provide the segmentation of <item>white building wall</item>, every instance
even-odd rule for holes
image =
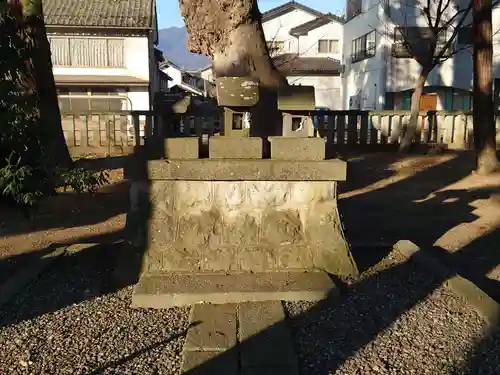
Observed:
[[[291,76],[287,77],[289,84],[294,85],[313,86],[315,89],[315,95],[316,107],[328,108],[334,110],[342,110],[342,81],[341,77],[323,76],[307,76]]]
[[[212,68],[209,68],[202,70],[200,73],[201,78],[211,83],[215,83],[215,76],[214,76]]]
[[[150,55],[149,53],[150,43],[148,37],[116,37],[119,39],[124,39],[124,68],[96,68],[86,67],[82,68],[78,67],[63,67],[55,66],[53,69],[54,75],[67,75],[76,76],[80,75],[127,76],[135,77],[149,81],[150,77],[149,59]],[[102,36],[101,37],[111,38],[113,37]]]
[[[105,35],[101,35],[97,37],[124,39],[124,66],[120,68],[70,67],[53,66],[53,74],[56,76],[73,76],[126,76],[138,78],[150,82],[152,73],[151,70],[151,58],[154,58],[153,41],[149,38],[145,36],[112,37]],[[132,106],[132,110],[150,110],[150,95],[148,87],[146,86],[141,88],[131,87],[127,95],[130,100],[125,103],[127,107]],[[50,33],[48,36],[66,36],[70,37],[75,35],[57,34]],[[84,37],[93,38],[90,36],[78,35],[79,38]]]
[[[345,108],[355,108],[366,109],[383,108],[385,99],[386,81],[386,69],[388,57],[388,52],[389,43],[385,35],[387,35],[387,29],[385,22],[381,22],[385,17],[384,11],[380,3],[371,0],[363,2],[363,12],[347,22],[344,26],[344,38],[343,53],[345,68],[343,83],[344,103]],[[351,64],[352,44],[353,40],[372,31],[375,30],[376,51],[374,56]]]
[[[131,87],[128,92],[128,96],[132,104],[132,110],[149,110],[150,101],[149,92],[148,88],[144,87],[145,88],[139,87]]]
[[[281,53],[299,53],[299,44],[297,39],[289,34],[290,29],[317,18],[314,16],[301,10],[295,10],[281,16],[263,23],[263,28],[266,41],[284,41],[284,49]]]
[[[309,31],[308,35],[300,37],[298,41],[299,46],[298,51],[299,55],[305,57],[327,57],[336,59],[342,62],[343,34],[343,24],[332,21],[332,22],[316,29]],[[337,53],[319,53],[318,41],[321,39],[332,40],[339,40],[339,49]]]
[[[169,88],[179,85],[182,83],[182,71],[176,67],[171,65],[169,65],[162,71],[165,72],[171,79],[169,82]]]
[[[412,26],[427,26],[424,18],[411,10],[402,13],[397,1],[391,1],[390,13],[385,13],[389,10],[383,7],[378,0],[363,1],[363,12],[347,22],[344,26],[344,59],[346,66],[343,85],[345,105],[349,106],[350,98],[357,98],[361,109],[384,108],[385,92],[399,92],[413,89],[420,72],[420,66],[414,59],[400,58],[393,58],[390,53],[394,38],[394,30],[395,24]],[[427,80],[426,86],[452,87],[456,89],[471,91],[473,75],[472,48],[468,47],[434,68]],[[377,51],[375,56],[353,64],[350,63],[351,47],[352,40],[365,34],[374,28],[377,32]],[[494,54],[494,78],[500,78],[500,14],[500,9],[496,8],[493,13]],[[438,109],[444,108],[445,98],[444,88],[435,90],[438,97]],[[397,108],[401,104],[396,94],[394,104]],[[453,96],[460,96],[460,93],[454,93]],[[456,46],[462,50],[465,46]]]
[[[332,21],[331,23],[310,31],[308,35],[297,38],[290,35],[290,29],[301,25],[309,21],[316,19],[317,17],[301,10],[295,10],[282,16],[263,23],[265,37],[268,42],[275,41],[284,41],[284,50],[280,53],[295,53],[302,57],[327,57],[336,59],[342,62],[343,24]],[[293,76],[287,77],[288,83],[296,85],[307,85],[315,87],[316,106],[334,109],[342,109],[343,105],[342,97],[342,80],[340,76],[308,76]],[[318,46],[319,39],[330,39],[339,40],[339,49],[338,53],[319,53]]]

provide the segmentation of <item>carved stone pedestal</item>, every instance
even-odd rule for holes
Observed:
[[[339,160],[307,161],[263,160],[222,160],[200,159],[196,160],[149,161],[149,185],[142,188],[136,182],[136,196],[149,189],[149,199],[143,201],[142,205],[150,205],[150,210],[140,209],[141,204],[134,206],[137,213],[149,215],[149,234],[143,265],[143,282],[149,276],[180,274],[210,274],[233,275],[237,274],[324,270],[337,275],[351,275],[357,272],[345,239],[337,207],[336,182],[345,179],[346,163]],[[132,202],[142,202],[132,196]]]

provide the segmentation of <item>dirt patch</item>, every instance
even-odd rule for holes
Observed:
[[[109,184],[103,186],[95,196],[84,195],[80,196],[70,192],[62,193],[43,201],[33,219],[29,219],[21,213],[11,209],[4,208],[0,209],[0,281],[14,272],[22,265],[43,255],[51,244],[62,244],[80,242],[106,242],[116,240],[120,238],[125,225],[126,212],[128,211],[128,194],[129,182],[123,179],[123,170],[108,170],[110,177]]]

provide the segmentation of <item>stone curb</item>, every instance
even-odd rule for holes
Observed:
[[[54,249],[49,253],[44,255],[40,258],[30,262],[13,276],[0,286],[0,308],[2,307],[16,295],[22,291],[29,283],[41,274],[43,270],[49,266],[62,255],[66,254],[69,245],[53,245]]]
[[[500,304],[493,299],[476,285],[469,280],[460,276],[440,261],[423,249],[419,248],[416,244],[408,240],[400,240],[392,247],[407,259],[413,261],[429,270],[436,275],[443,278],[443,285],[456,294],[472,306],[481,317],[491,326],[497,326],[500,322]]]

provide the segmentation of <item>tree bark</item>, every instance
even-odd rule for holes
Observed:
[[[281,119],[278,115],[276,100],[277,89],[288,84],[286,80],[275,68],[270,57],[261,23],[261,16],[256,0],[179,0],[181,12],[184,18],[187,30],[190,36],[189,49],[194,52],[212,56],[212,68],[216,77],[245,76],[256,78],[260,81],[261,94],[259,103],[252,113],[252,133],[259,136],[276,135],[281,131]]]
[[[474,0],[473,15],[473,33],[474,37],[473,54],[474,68],[473,91],[473,111],[474,143],[477,163],[476,168],[476,172],[480,174],[488,174],[498,170],[499,164],[496,153],[496,131],[495,127],[494,114],[492,70],[493,51],[492,40],[492,0]]]
[[[51,59],[50,44],[47,37],[44,21],[42,4],[40,0],[39,13],[27,16],[27,22],[33,33],[33,38],[35,45],[35,51],[37,51],[32,58],[32,66],[36,92],[39,106],[40,120],[40,125],[41,129],[40,134],[44,154],[50,166],[56,166],[69,167],[72,163],[62,127],[61,117]]]
[[[411,147],[413,140],[415,136],[418,125],[418,118],[420,110],[420,103],[423,92],[424,91],[425,83],[428,77],[430,70],[425,67],[422,67],[422,70],[415,86],[415,88],[411,98],[411,109],[410,118],[409,122],[406,127],[400,144],[400,151],[407,151]]]
[[[17,81],[15,90],[21,95],[25,114],[24,122],[28,124],[24,131],[30,132],[24,136],[18,136],[19,142],[12,143],[16,157],[21,157],[24,163],[33,167],[42,165],[46,168],[52,169],[57,166],[67,167],[71,165],[71,160],[62,129],[56,90],[50,57],[50,48],[45,29],[41,0],[11,0],[1,5],[2,31],[12,42],[9,46],[3,46],[3,52],[9,72],[2,72],[18,78],[12,81]],[[11,109],[19,106],[20,102],[6,98]],[[13,127],[20,127],[11,119]],[[24,141],[30,145],[17,144]]]

